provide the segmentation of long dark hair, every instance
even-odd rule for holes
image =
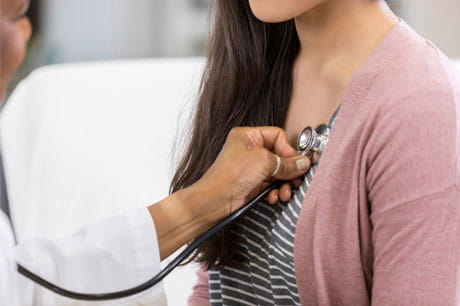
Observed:
[[[214,2],[214,21],[209,43],[205,70],[201,81],[200,94],[191,132],[191,139],[172,180],[170,191],[173,192],[191,185],[204,174],[215,160],[223,145],[229,131],[235,126],[283,126],[290,100],[292,85],[292,67],[299,50],[300,45],[293,20],[281,23],[271,24],[259,21],[252,13],[247,0],[219,0]],[[238,266],[242,260],[236,256],[234,244],[238,238],[238,226],[231,225],[205,243],[194,256],[197,261],[204,263],[209,269],[227,266]]]
[[[300,44],[293,19],[280,23],[265,23],[260,21],[253,15],[247,0],[215,0],[214,5],[214,22],[208,49],[205,70],[201,81],[200,94],[191,132],[192,136],[184,155],[172,180],[170,191],[173,192],[191,185],[201,178],[215,160],[222,147],[228,133],[235,126],[274,126],[283,127],[291,96],[292,84],[292,68],[300,48]],[[235,244],[240,237],[241,230],[237,223],[228,227],[210,239],[199,249],[192,258],[206,265],[208,269],[216,269],[226,266],[239,266],[244,259],[237,256]],[[397,10],[399,0],[387,0],[393,10]]]

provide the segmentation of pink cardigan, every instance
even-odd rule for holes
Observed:
[[[460,78],[453,65],[431,42],[421,38],[405,21],[400,21],[382,40],[371,56],[353,76],[332,130],[329,141],[303,203],[296,229],[294,256],[297,283],[302,305],[460,305],[460,82]],[[199,279],[189,300],[189,305],[209,305],[207,273],[202,270],[198,272]]]

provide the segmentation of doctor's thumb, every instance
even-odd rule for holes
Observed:
[[[274,163],[272,177],[277,179],[284,180],[290,180],[298,177],[304,174],[310,169],[311,165],[311,161],[308,157],[304,156],[299,156],[288,158],[282,158],[274,154],[273,153],[274,159],[273,157]]]

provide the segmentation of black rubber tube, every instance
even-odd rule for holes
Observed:
[[[92,294],[75,292],[60,287],[44,279],[18,264],[17,267],[18,272],[41,286],[50,290],[57,294],[70,298],[80,300],[94,301],[111,300],[131,296],[146,290],[154,286],[160,282],[182,262],[187,258],[200,246],[209,238],[250,210],[267,195],[272,190],[281,186],[285,182],[281,181],[277,181],[273,183],[252,200],[211,228],[206,232],[200,236],[163,269],[156,275],[144,283],[129,289],[107,293]]]

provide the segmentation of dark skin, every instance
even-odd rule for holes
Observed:
[[[240,127],[232,130],[229,134],[222,150],[217,159],[203,177],[190,187],[183,189],[148,207],[150,214],[155,225],[161,260],[164,259],[184,244],[192,240],[219,221],[238,209],[249,200],[265,188],[275,179],[290,180],[297,186],[301,182],[298,178],[310,168],[310,159],[299,155],[289,144],[285,133],[282,129],[274,127],[254,127],[248,128]],[[4,98],[5,90],[15,71],[23,61],[25,54],[26,46],[31,34],[31,23],[25,15],[29,6],[29,0],[0,0],[0,102]],[[291,184],[287,184],[280,189],[289,189],[289,193],[281,191],[281,200],[289,200]],[[271,176],[278,162],[274,154],[281,156],[281,166],[276,175]]]
[[[0,100],[4,99],[5,90],[15,71],[20,65],[24,58],[26,50],[26,46],[32,31],[30,22],[25,15],[29,7],[29,0],[0,0],[0,36],[1,40],[0,47]]]

